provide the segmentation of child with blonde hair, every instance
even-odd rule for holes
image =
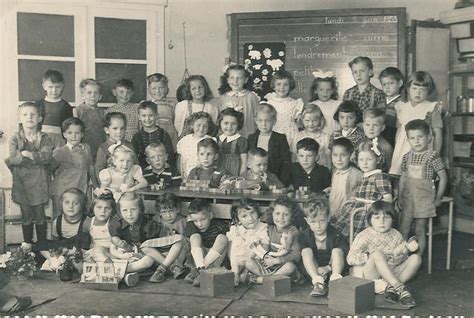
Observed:
[[[276,110],[278,116],[274,126],[273,125],[273,130],[279,133],[286,135],[290,142],[298,130],[296,123],[297,118],[303,107],[304,103],[301,98],[295,99],[289,96],[291,92],[296,86],[295,80],[289,71],[279,70],[272,75],[271,86],[274,92],[265,95],[264,99],[266,99],[268,104],[272,105]]]
[[[79,87],[81,94],[82,103],[75,108],[77,117],[83,121],[85,125],[85,129],[83,142],[89,145],[94,162],[95,162],[98,149],[102,143],[106,141],[106,136],[102,126],[103,125],[104,111],[102,108],[98,107],[98,102],[102,99],[101,86],[96,80],[88,78],[81,80]]]
[[[252,88],[251,73],[247,66],[232,64],[224,66],[224,73],[221,77],[221,84],[218,90],[220,95],[220,101],[221,103],[220,110],[227,108],[232,108],[243,113],[244,123],[242,127],[241,133],[244,138],[247,138],[250,134],[255,132],[255,124],[254,119],[259,100],[258,96],[251,90]]]
[[[19,117],[20,127],[18,132],[13,135],[9,142],[9,155],[5,160],[6,165],[10,169],[13,178],[12,187],[12,200],[20,206],[22,221],[23,240],[27,243],[32,243],[33,237],[33,222],[35,224],[37,240],[42,241],[46,240],[47,228],[45,213],[44,208],[49,199],[49,173],[48,169],[52,156],[53,143],[46,133],[43,133],[40,129],[40,124],[43,118],[40,111],[40,107],[33,103],[29,102],[25,102],[19,106]]]
[[[307,104],[303,109],[298,119],[298,126],[300,131],[296,133],[291,143],[291,149],[296,160],[297,151],[296,146],[299,141],[305,138],[311,138],[318,142],[319,146],[319,157],[317,163],[330,169],[331,169],[331,164],[329,152],[329,136],[322,130],[325,125],[325,119],[319,106],[312,104]]]
[[[156,120],[156,124],[167,132],[171,140],[173,147],[176,148],[178,136],[174,123],[176,102],[173,100],[167,97],[169,91],[168,84],[168,78],[163,74],[157,72],[147,76],[147,90],[152,102],[157,105],[157,111],[158,115]]]
[[[113,151],[110,160],[109,168],[104,169],[99,173],[100,189],[96,192],[100,193],[107,189],[111,191],[117,201],[123,193],[135,191],[147,187],[148,184],[146,180],[143,176],[141,167],[137,165],[135,156],[132,150],[123,145],[118,145]]]

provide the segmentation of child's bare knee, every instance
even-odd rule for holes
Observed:
[[[418,267],[421,265],[422,261],[421,256],[417,254],[413,254],[409,256],[407,260],[411,266]]]
[[[344,253],[342,249],[340,248],[333,248],[331,252],[331,254],[332,258],[336,257],[340,257],[344,258]]]

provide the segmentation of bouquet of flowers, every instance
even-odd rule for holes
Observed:
[[[75,250],[77,249],[73,248],[75,249],[63,251],[64,262],[58,267],[57,272],[59,275],[61,281],[70,281],[73,279],[73,275],[77,268],[75,265],[81,262],[83,259],[82,249]]]
[[[22,243],[20,247],[12,250],[9,259],[5,261],[6,269],[11,275],[20,279],[25,280],[33,276],[35,271],[37,270],[36,265],[35,258],[35,254],[31,250],[31,244],[26,243]]]

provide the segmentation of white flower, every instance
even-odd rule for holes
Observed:
[[[268,73],[269,73],[267,69],[264,69],[262,72],[263,75],[268,75]]]
[[[250,59],[245,59],[244,62],[246,64],[251,64],[251,63]]]
[[[267,57],[267,59],[271,57],[272,53],[271,49],[267,48],[266,47],[263,51],[263,54],[266,59]]]
[[[248,45],[248,49],[251,50],[253,49],[253,45],[249,44],[251,45]]]
[[[255,78],[254,81],[255,84],[257,84],[261,81],[260,78]]]
[[[278,55],[281,57],[285,55],[285,52],[283,51],[279,51]]]
[[[260,69],[262,66],[262,64],[257,64],[253,65],[253,68],[256,70],[260,70]]]
[[[267,76],[262,76],[262,80],[265,81],[267,81]]]

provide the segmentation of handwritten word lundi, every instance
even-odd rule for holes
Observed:
[[[294,42],[314,42],[314,46],[318,46],[322,43],[335,42],[345,42],[347,41],[347,37],[340,32],[339,32],[335,34],[334,34],[319,36],[321,35],[309,36],[300,36],[294,37]]]
[[[327,59],[339,59],[346,58],[346,51],[344,45],[341,50],[330,52],[316,52],[312,50],[314,49],[310,47],[306,52],[298,52],[297,48],[293,48],[293,58],[296,59],[312,59],[316,58]]]

